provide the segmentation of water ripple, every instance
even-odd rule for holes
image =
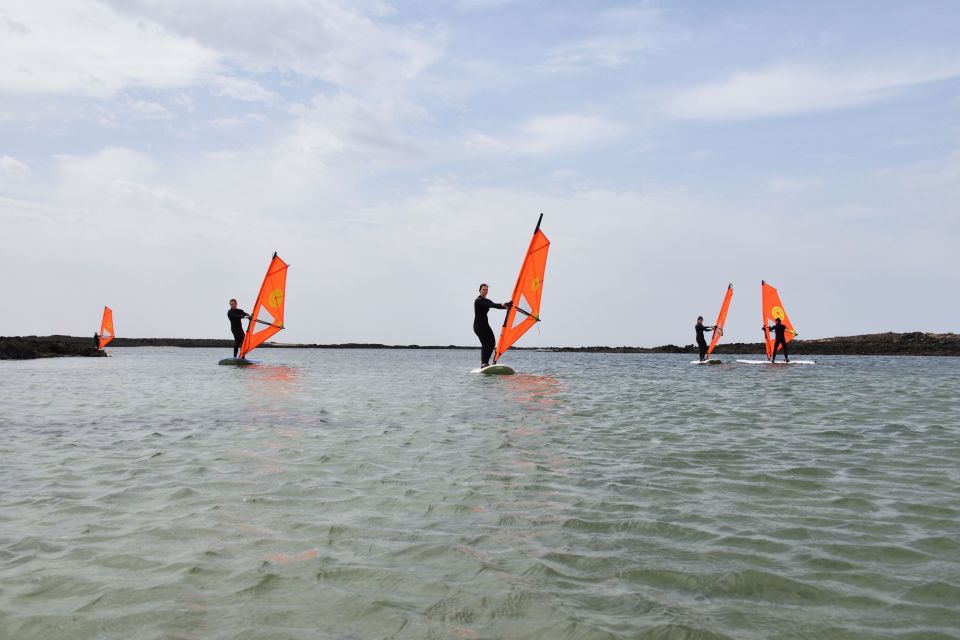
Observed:
[[[761,367],[689,367],[687,357],[519,352],[512,359],[525,374],[500,379],[468,374],[474,354],[456,351],[264,351],[265,365],[244,370],[216,366],[215,350],[113,349],[113,359],[0,362],[0,638],[215,639],[530,639],[931,639],[960,637],[960,398],[960,361],[944,358],[822,358],[816,367],[771,370]]]

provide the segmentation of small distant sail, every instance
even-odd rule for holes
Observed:
[[[540,214],[532,239],[523,262],[512,297],[512,305],[506,315],[493,359],[494,363],[527,331],[540,319],[540,308],[547,258],[550,242],[539,228],[544,214]]]
[[[723,333],[723,329],[731,300],[733,295],[732,282],[728,287],[719,313],[712,339],[706,354],[706,358],[709,359],[711,354]]]
[[[288,265],[274,253],[256,301],[239,355],[240,358],[245,358],[247,354],[284,328],[285,287]]]
[[[796,334],[792,324],[787,316],[777,291],[774,287],[762,280],[762,309],[767,358],[770,359],[773,355],[773,346],[775,341],[771,334],[769,327],[778,317],[786,327],[785,339],[788,344]]]
[[[99,343],[98,348],[102,350],[115,336],[112,310],[108,307],[105,306],[103,313],[99,337]]]

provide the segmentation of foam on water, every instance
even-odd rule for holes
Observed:
[[[242,369],[218,367],[214,349],[111,349],[114,358],[0,362],[0,638],[339,638],[946,638],[960,634],[960,401],[960,359],[819,357],[813,367],[689,366],[689,356],[515,353],[515,377],[471,376],[476,353],[460,351],[262,350],[263,365]]]

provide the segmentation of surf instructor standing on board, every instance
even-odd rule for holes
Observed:
[[[479,337],[482,346],[481,353],[481,369],[490,365],[489,360],[495,349],[496,341],[494,334],[488,323],[488,312],[490,308],[503,309],[509,309],[513,303],[509,301],[503,304],[497,304],[487,299],[488,286],[485,282],[479,286],[479,294],[474,303],[475,316],[473,326],[474,333]]]
[[[703,362],[706,358],[706,354],[708,350],[708,346],[705,340],[704,331],[712,331],[716,330],[717,326],[707,327],[703,325],[703,316],[698,316],[695,327],[696,339],[699,349],[699,360]]]
[[[231,326],[231,331],[234,338],[233,357],[236,358],[239,350],[243,344],[245,333],[241,322],[244,318],[248,318],[251,316],[241,309],[238,309],[236,298],[229,301],[230,308],[227,313]]]
[[[775,333],[775,340],[772,351],[770,362],[775,362],[775,360],[778,348],[782,349],[785,362],[790,363],[787,347],[786,335],[787,327],[782,323],[780,318],[776,316],[774,325],[762,328],[765,331],[771,331]]]

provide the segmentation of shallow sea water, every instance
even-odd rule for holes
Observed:
[[[508,360],[523,373],[508,378],[469,374],[477,355],[473,351],[259,350],[260,367],[217,367],[218,349],[117,348],[110,359],[62,359],[0,363],[0,639],[485,639],[960,638],[960,358],[822,357],[814,367],[690,366],[690,356],[512,352]]]

